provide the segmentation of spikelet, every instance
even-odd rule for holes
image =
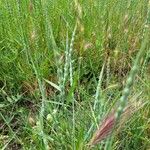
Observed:
[[[115,111],[114,109],[111,113],[110,112],[107,116],[102,122],[99,127],[98,129],[93,136],[88,145],[91,147],[99,143],[103,140],[109,135],[112,133],[113,129],[114,129],[116,133],[118,133],[123,125],[124,125],[131,116],[142,107],[145,105],[140,103],[134,102],[136,103],[133,103],[127,106],[124,110],[120,118],[120,120],[116,125],[116,120]]]
[[[101,125],[100,125],[98,130],[96,131],[88,145],[91,146],[96,144],[100,142],[108,136],[112,130],[115,123],[115,113],[113,112],[109,114],[103,121]]]

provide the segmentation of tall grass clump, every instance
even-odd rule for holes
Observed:
[[[78,0],[57,0],[53,1],[45,0],[20,0],[1,0],[0,3],[0,149],[35,149],[39,150],[60,149],[74,150],[93,149],[122,149],[126,150],[133,149],[150,149],[149,134],[150,130],[149,125],[150,112],[149,93],[150,88],[149,69],[150,48],[149,39],[149,0],[132,0],[124,1],[106,0],[96,1],[88,0],[84,1]]]
[[[105,137],[109,135],[108,134],[112,132],[114,128],[117,124],[120,119],[121,115],[126,113],[129,115],[128,113],[127,113],[129,109],[130,108],[126,107],[127,103],[127,100],[131,90],[131,88],[135,79],[135,77],[140,67],[140,62],[142,57],[145,55],[146,51],[147,50],[145,50],[149,41],[149,15],[150,17],[149,11],[149,7],[148,7],[146,20],[144,26],[142,40],[143,38],[143,41],[140,48],[138,53],[135,59],[129,75],[128,76],[126,84],[121,97],[118,103],[118,108],[106,118],[105,119],[102,123],[100,127],[97,128],[99,128],[93,137],[90,143],[90,145],[92,145],[96,144],[102,140],[103,138],[107,138]],[[109,148],[107,146],[104,148],[109,149],[111,148],[110,145],[111,142],[108,142]]]

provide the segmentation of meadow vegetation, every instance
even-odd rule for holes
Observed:
[[[0,3],[0,149],[3,150],[61,150],[87,150],[91,149],[96,150],[150,150],[150,0],[144,0],[52,0],[1,0]]]

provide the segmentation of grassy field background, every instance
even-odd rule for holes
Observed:
[[[52,149],[61,150],[85,150],[92,149],[99,150],[103,149],[108,150],[150,150],[150,39],[150,0],[144,0],[53,0],[1,0],[0,3],[0,149],[5,150],[48,150]],[[94,144],[94,134],[99,127],[103,127],[103,123],[113,109],[116,119],[114,127],[105,126],[102,135],[106,133],[108,129],[114,131],[102,140],[98,139]]]

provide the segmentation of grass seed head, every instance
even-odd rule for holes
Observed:
[[[116,132],[114,133],[118,133],[126,122],[127,122],[132,115],[142,107],[145,106],[140,104],[142,103],[135,103],[137,102],[130,104],[129,103],[123,111],[123,113],[121,115],[119,122],[117,122],[116,118],[116,114],[114,109],[110,114],[107,115],[107,116],[102,122],[97,130],[90,141],[88,145],[90,146],[90,147],[95,145],[99,143],[103,140],[114,131]]]

